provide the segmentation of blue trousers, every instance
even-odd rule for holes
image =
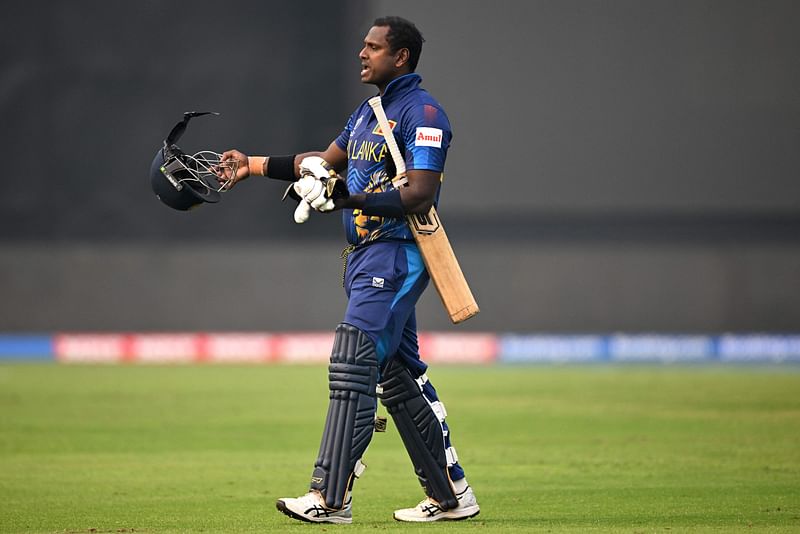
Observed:
[[[421,377],[428,367],[421,359],[419,353],[415,312],[416,303],[429,283],[429,277],[416,244],[412,242],[387,241],[376,243],[357,249],[348,256],[345,277],[345,291],[349,299],[344,322],[357,327],[368,335],[375,345],[381,371],[391,358],[399,358],[415,379]],[[429,402],[435,402],[439,400],[433,385],[428,381],[422,386],[422,392]],[[452,481],[465,477],[460,464],[456,463],[449,468]],[[451,447],[448,424],[442,423],[445,439],[445,447]]]

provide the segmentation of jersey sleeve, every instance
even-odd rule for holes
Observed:
[[[447,152],[452,138],[452,133],[449,121],[444,111],[438,106],[427,103],[423,103],[410,108],[403,122],[402,132],[405,148],[405,157],[407,170],[428,170],[438,172],[443,172]]]
[[[336,145],[342,150],[346,152],[347,148],[354,125],[355,118],[358,112],[358,110],[349,117],[347,122],[343,130],[335,140]]]

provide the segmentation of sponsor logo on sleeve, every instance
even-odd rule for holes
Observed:
[[[423,146],[441,148],[443,136],[443,133],[441,129],[426,127],[418,127],[416,129],[415,146]]]

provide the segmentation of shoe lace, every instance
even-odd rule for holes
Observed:
[[[424,513],[429,514],[435,513],[442,510],[435,501],[428,496],[417,505],[417,509]]]
[[[306,494],[298,498],[304,504],[302,505],[309,507],[315,507],[321,510],[324,510],[328,512],[333,512],[338,511],[328,509],[322,496],[317,491],[311,491]],[[348,499],[345,503],[344,508],[340,511],[346,511],[351,506],[352,500],[352,495]]]

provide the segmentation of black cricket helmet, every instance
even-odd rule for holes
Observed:
[[[220,200],[222,191],[228,186],[228,181],[221,185],[217,179],[216,170],[222,168],[230,169],[231,177],[235,175],[238,165],[237,161],[220,162],[221,154],[208,150],[203,150],[191,155],[185,153],[175,144],[185,131],[191,118],[204,115],[220,115],[215,112],[193,112],[185,112],[183,120],[177,123],[163,142],[163,146],[157,151],[150,168],[150,180],[153,191],[162,202],[173,209],[185,211],[203,203],[215,203]]]

